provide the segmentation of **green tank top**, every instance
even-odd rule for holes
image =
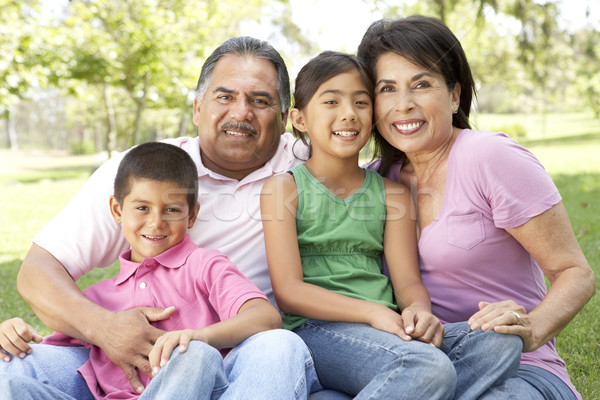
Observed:
[[[383,274],[382,257],[386,211],[385,190],[382,178],[373,170],[365,170],[365,180],[357,192],[344,199],[338,197],[311,175],[304,165],[299,165],[291,170],[296,182],[298,194],[298,207],[296,217],[298,241],[303,271],[304,281],[350,297],[376,302],[395,310],[399,309],[394,300],[392,285],[388,277]],[[293,329],[305,322],[307,318],[282,312],[283,328]]]

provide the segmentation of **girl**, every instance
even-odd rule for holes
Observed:
[[[295,132],[305,142],[308,134],[312,155],[306,163],[266,182],[261,197],[261,208],[269,269],[275,297],[282,314],[284,327],[298,333],[311,349],[320,381],[324,387],[346,392],[358,399],[453,398],[456,381],[456,373],[448,357],[438,349],[443,340],[443,326],[431,313],[430,299],[421,281],[418,264],[414,220],[407,214],[412,207],[410,195],[405,187],[359,167],[359,153],[370,137],[372,126],[372,101],[373,85],[362,66],[353,55],[325,51],[303,67],[296,78],[295,106],[289,113]],[[386,257],[390,273],[390,280],[382,272],[382,253]]]

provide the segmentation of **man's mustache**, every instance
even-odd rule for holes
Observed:
[[[224,123],[223,123],[221,127],[222,130],[232,130],[239,131],[245,133],[249,133],[254,135],[256,134],[256,130],[251,124],[242,122],[229,121]]]

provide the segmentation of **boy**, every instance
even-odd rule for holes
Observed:
[[[121,268],[117,276],[90,286],[84,293],[94,302],[114,311],[143,307],[167,307],[170,318],[155,322],[154,326],[167,332],[157,340],[149,355],[153,376],[139,375],[146,388],[140,397],[141,388],[132,388],[123,370],[112,363],[100,348],[59,333],[52,334],[42,343],[63,346],[84,346],[90,349],[89,360],[79,370],[95,399],[128,398],[217,398],[227,390],[229,376],[235,362],[235,349],[229,358],[225,350],[220,354],[216,349],[232,348],[256,333],[282,327],[279,313],[266,298],[220,251],[197,248],[186,234],[193,225],[199,208],[197,168],[188,154],[176,146],[163,143],[146,143],[132,149],[121,161],[114,184],[114,195],[110,199],[110,211],[116,223],[120,224],[131,249],[120,256]],[[25,343],[30,339],[40,341],[34,330],[19,319],[12,319],[0,324],[0,343],[5,350],[18,349],[14,354],[23,357],[29,349]],[[187,385],[181,385],[176,379],[168,379],[172,375],[185,375]],[[14,333],[19,331],[25,333],[21,338]],[[253,373],[246,368],[241,373]],[[253,397],[249,386],[249,398]]]

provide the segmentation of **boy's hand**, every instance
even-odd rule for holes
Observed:
[[[149,354],[149,362],[152,368],[152,376],[155,376],[159,371],[159,370],[167,364],[174,349],[179,345],[179,352],[183,353],[186,351],[191,340],[202,340],[200,333],[201,330],[196,330],[187,329],[168,332],[159,337]]]
[[[444,329],[441,323],[431,312],[414,307],[408,306],[402,312],[402,318],[404,322],[405,331],[414,339],[431,344],[439,348],[441,345],[444,338]]]
[[[13,318],[0,323],[0,356],[5,362],[9,362],[11,358],[7,353],[23,358],[32,352],[31,347],[27,344],[31,341],[39,343],[44,339],[33,327],[26,323],[20,318]],[[2,352],[3,349],[6,353]]]

